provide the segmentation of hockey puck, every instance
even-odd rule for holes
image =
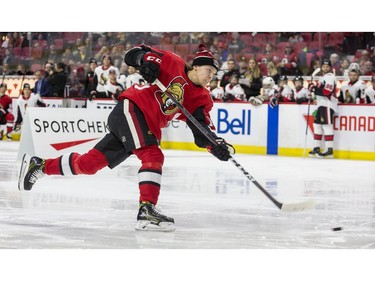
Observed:
[[[330,230],[334,231],[341,231],[342,229],[342,227],[335,227]]]

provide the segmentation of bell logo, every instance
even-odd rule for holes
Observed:
[[[251,110],[247,110],[243,109],[241,113],[241,118],[233,118],[231,119],[227,110],[225,109],[218,109],[218,123],[217,121],[218,126],[217,133],[222,133],[224,134],[230,131],[231,134],[237,135],[241,134],[242,135],[250,135],[251,129]]]

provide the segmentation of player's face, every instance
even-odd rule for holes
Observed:
[[[26,89],[23,89],[23,92],[24,96],[29,97],[31,92],[32,91],[28,88],[24,88]]]
[[[324,63],[321,67],[322,72],[325,74],[329,72],[330,72],[331,68],[329,65],[325,64]]]
[[[295,81],[295,88],[297,89],[301,89],[303,85],[303,82],[301,81]]]
[[[352,71],[349,73],[349,78],[351,82],[354,82],[358,80],[358,74],[356,72]]]
[[[106,56],[103,60],[103,65],[107,66],[110,65],[110,59],[107,57]]]
[[[205,65],[201,66],[196,67],[196,71],[197,79],[196,84],[200,84],[199,85],[204,87],[208,84],[209,84],[215,75],[217,71],[216,70],[213,66]]]

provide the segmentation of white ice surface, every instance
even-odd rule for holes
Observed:
[[[194,152],[165,150],[165,163],[163,173],[161,193],[158,206],[168,215],[174,217],[177,230],[173,233],[147,233],[135,231],[138,200],[137,172],[140,164],[138,159],[133,156],[113,170],[106,168],[92,176],[61,177],[57,176],[45,177],[39,180],[30,192],[17,190],[17,174],[16,159],[18,142],[0,142],[0,249],[127,249],[133,256],[147,259],[150,255],[143,256],[144,252],[132,251],[139,249],[250,249],[288,249],[375,249],[375,161],[309,159],[305,158],[249,155],[236,155],[236,159],[269,192],[279,201],[287,203],[316,199],[316,209],[299,213],[282,212],[230,162],[220,162],[206,152]],[[285,252],[267,252],[266,257],[259,255],[257,251],[248,253],[236,263],[246,267],[250,258],[262,259],[262,265],[272,262],[281,263]],[[189,263],[201,258],[203,263],[216,257],[216,251],[206,259],[204,252],[188,259]],[[308,262],[315,264],[322,260],[319,256]],[[332,232],[332,227],[343,227],[342,231]],[[237,257],[238,252],[234,252],[230,258]],[[299,260],[293,251],[292,258]],[[299,267],[306,266],[304,261]],[[68,262],[74,260],[69,257]]]

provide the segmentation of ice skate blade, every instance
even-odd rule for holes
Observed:
[[[318,155],[317,158],[322,159],[333,159],[333,155],[323,156]]]
[[[174,223],[170,222],[163,222],[159,223],[159,225],[152,224],[150,221],[144,220],[139,220],[136,225],[135,230],[142,231],[148,231],[167,232],[171,232],[175,231],[175,227]]]
[[[24,180],[27,170],[31,157],[26,154],[24,154],[21,162],[21,166],[19,172],[18,185],[18,189],[21,190],[25,190],[24,187]]]

